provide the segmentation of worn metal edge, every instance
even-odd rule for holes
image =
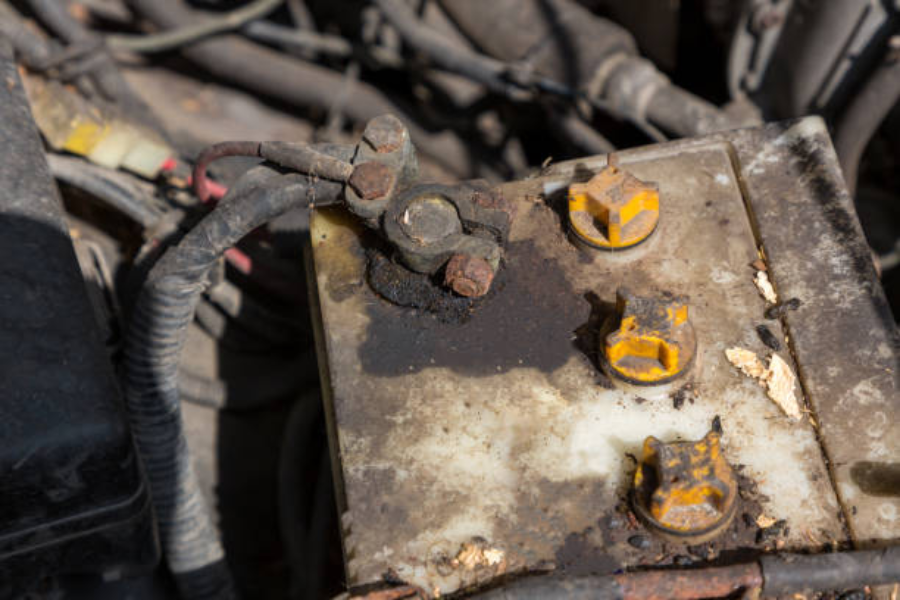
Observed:
[[[839,210],[852,232],[833,247],[841,252],[839,260],[852,262],[854,256],[870,256],[864,234],[842,176],[838,160],[824,122],[817,116],[766,125],[761,128],[736,132],[731,146],[753,229],[769,266],[769,276],[784,301],[793,295],[787,292],[800,288],[812,290],[825,296],[830,288],[853,285],[851,273],[842,271],[838,266],[818,261],[815,268],[790,272],[790,265],[802,260],[801,251],[793,252],[790,241],[821,227],[831,227],[829,211]],[[850,539],[859,547],[879,546],[900,536],[900,521],[890,530],[871,525],[872,510],[857,511],[847,492],[847,480],[840,470],[848,461],[869,458],[859,444],[851,443],[842,448],[841,424],[831,413],[844,402],[852,402],[859,413],[866,413],[865,402],[850,397],[850,389],[838,394],[840,387],[834,374],[847,356],[868,351],[861,335],[851,339],[859,344],[838,346],[827,343],[828,333],[838,331],[838,323],[825,321],[819,312],[798,311],[785,314],[781,319],[804,398],[818,424],[815,428]],[[872,323],[872,309],[863,305],[867,299],[886,308],[887,302],[873,265],[869,260],[865,277],[872,286],[868,297],[861,294],[851,299],[853,306],[841,315],[840,329],[882,332],[894,355],[873,366],[866,372],[854,369],[851,376],[858,382],[875,380],[874,386],[885,394],[893,418],[887,417],[888,422],[900,426],[900,402],[897,364],[900,359],[900,339],[896,327],[891,331],[881,323]],[[792,130],[796,138],[806,140],[818,150],[822,175],[828,177],[831,205],[821,204],[799,221],[804,230],[790,224],[785,215],[791,197],[814,198],[823,191],[817,191],[812,177],[775,178],[765,167],[757,171],[762,147],[776,148],[776,153],[765,163],[784,168],[797,165],[793,150],[786,138]],[[785,193],[763,192],[777,181],[789,183]],[[811,250],[814,240],[811,235],[796,249]],[[877,340],[866,338],[868,345],[874,345]]]

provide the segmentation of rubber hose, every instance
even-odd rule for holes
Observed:
[[[841,115],[835,128],[834,145],[839,158],[848,190],[854,195],[857,185],[859,164],[866,147],[880,125],[900,99],[900,61],[884,61],[863,85],[861,89]]]
[[[291,50],[306,51],[341,58],[349,58],[353,53],[353,46],[344,38],[333,35],[321,34],[314,31],[304,30],[280,25],[267,21],[257,21],[244,26],[241,30],[243,34],[252,39],[265,43],[279,45]]]
[[[70,44],[98,44],[97,57],[90,73],[103,95],[109,100],[121,104],[128,114],[154,129],[163,132],[152,113],[146,105],[132,90],[121,74],[112,56],[101,46],[102,40],[100,35],[87,29],[68,12],[68,0],[28,0],[30,8],[39,18],[41,22],[63,39]]]
[[[47,160],[54,178],[90,194],[145,228],[151,228],[158,224],[162,214],[153,204],[149,196],[137,187],[128,175],[89,163],[85,160],[53,154],[47,154]]]
[[[612,577],[605,576],[595,577],[567,578],[548,576],[534,576],[515,581],[498,589],[488,591],[474,596],[479,600],[549,600],[553,599],[586,600],[619,600],[623,597],[620,587]]]
[[[510,69],[507,64],[482,54],[478,54],[445,38],[438,32],[423,24],[414,11],[403,0],[374,0],[384,17],[400,34],[403,40],[411,47],[427,56],[433,63],[450,72],[459,74],[482,84],[490,90],[506,96],[528,98],[525,90],[509,81]]]
[[[18,56],[27,67],[40,70],[51,54],[49,46],[45,41],[30,31],[19,13],[6,2],[0,2],[0,36],[9,40]]]
[[[236,35],[225,35],[196,43],[181,50],[184,56],[216,77],[261,94],[303,107],[313,107],[327,111],[343,93],[347,82],[340,73],[293,58],[254,43]],[[343,108],[344,114],[355,123],[363,124],[376,116],[393,113],[404,121],[417,148],[457,174],[467,175],[471,172],[467,148],[461,141],[449,132],[444,135],[430,133],[413,123],[406,113],[374,87],[364,82],[355,82],[351,95]],[[179,0],[128,0],[136,12],[163,30],[198,21],[203,17]]]
[[[687,137],[727,130],[738,126],[734,121],[716,106],[685,90],[671,85],[666,85],[659,88],[651,97],[646,107],[646,119],[670,133],[680,136]]]
[[[491,56],[506,62],[525,62],[538,73],[551,78],[571,88],[580,88],[586,86],[599,67],[607,58],[616,54],[636,55],[637,47],[632,35],[625,29],[610,21],[597,16],[574,0],[440,0],[441,7],[466,35]]]
[[[637,46],[630,33],[618,25],[595,14],[574,0],[440,0],[441,6],[466,35],[493,56],[508,62],[525,61],[538,73],[552,78],[569,87],[590,92],[599,71],[615,56],[637,57]],[[715,106],[681,88],[665,84],[657,90],[644,111],[636,107],[638,121],[649,120],[678,135],[695,135],[726,129],[732,126],[732,120]],[[614,112],[621,116],[633,112],[618,108]],[[633,106],[637,101],[626,94],[625,99]],[[636,83],[642,83],[629,76]]]
[[[127,411],[149,482],[166,559],[182,597],[186,599],[236,598],[236,591],[224,560],[224,552],[210,514],[203,501],[186,442],[179,400],[177,378],[180,356],[195,308],[206,285],[208,274],[224,252],[251,231],[285,211],[308,202],[310,195],[330,196],[340,194],[341,184],[321,181],[311,182],[304,176],[289,173],[266,186],[252,187],[244,193],[231,192],[175,246],[169,249],[151,270],[136,303],[125,342],[125,391]],[[255,179],[262,180],[270,175],[267,167],[257,167],[242,177],[247,187]]]
[[[615,150],[614,145],[587,123],[575,114],[570,113],[562,115],[554,116],[553,118],[558,130],[563,133],[565,138],[573,143],[583,151],[591,155],[606,154]]]
[[[145,53],[165,52],[219,33],[236,30],[248,23],[263,18],[276,9],[285,0],[255,0],[231,11],[195,24],[154,34],[132,35],[109,35],[106,41],[111,49]]]
[[[848,589],[859,587],[900,582],[900,545],[885,549],[808,555],[765,555],[760,558],[764,581],[763,594],[769,598],[785,594]]]

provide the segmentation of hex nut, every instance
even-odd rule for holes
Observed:
[[[417,244],[425,246],[438,243],[455,234],[461,233],[463,229],[456,207],[445,199],[436,195],[432,196],[426,195],[415,199],[408,204],[399,220],[400,228],[408,238]]]
[[[347,182],[360,198],[367,201],[377,200],[386,196],[391,192],[396,182],[396,175],[390,167],[379,162],[369,161],[355,166]]]
[[[366,126],[363,135],[363,139],[378,153],[388,153],[397,151],[402,147],[405,141],[406,129],[402,122],[395,116],[388,114],[371,119]]]
[[[484,296],[489,290],[495,275],[494,270],[486,260],[466,255],[459,254],[452,256],[447,265],[445,271],[445,284],[461,296],[472,298]]]

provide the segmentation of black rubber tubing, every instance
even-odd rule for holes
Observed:
[[[882,549],[805,555],[790,554],[762,556],[758,561],[763,581],[762,595],[766,597],[778,597],[796,593],[824,592],[900,582],[900,545]],[[480,600],[618,600],[627,596],[617,578],[627,578],[629,574],[565,578],[555,575],[539,575],[522,578],[502,587],[471,596]],[[681,572],[703,577],[703,568]],[[678,580],[679,570],[670,570],[663,573],[669,573],[674,581]]]
[[[865,586],[900,582],[900,545],[883,549],[806,555],[791,554],[764,556],[759,559],[764,579],[763,594],[768,597],[779,596],[783,594],[850,589]]]
[[[879,65],[844,111],[838,121],[835,128],[834,144],[840,161],[847,187],[851,194],[855,193],[860,161],[868,143],[888,114],[900,99],[900,60],[888,59]]]
[[[294,58],[252,42],[238,35],[222,35],[187,46],[180,51],[186,58],[216,77],[258,93],[299,106],[329,110],[347,86],[343,75],[329,69]],[[389,113],[396,114],[404,121],[417,148],[457,174],[466,175],[471,171],[467,149],[462,142],[449,132],[444,135],[431,133],[416,125],[403,110],[376,88],[362,81],[354,83],[349,100],[342,109],[351,121],[361,124],[377,116]],[[191,9],[181,0],[128,0],[128,4],[139,14],[162,30],[178,27],[202,19],[202,13]]]
[[[150,110],[131,88],[119,70],[112,56],[102,45],[102,39],[99,34],[88,29],[70,14],[68,0],[27,0],[31,9],[43,24],[68,43],[88,45],[97,44],[96,59],[89,73],[104,96],[109,100],[122,106],[128,115],[155,130],[162,132],[161,128]]]
[[[127,412],[149,482],[165,556],[182,598],[186,600],[238,597],[224,559],[224,551],[210,514],[202,498],[187,446],[182,420],[177,378],[180,356],[195,308],[207,283],[209,273],[223,253],[251,231],[290,209],[308,204],[311,197],[330,197],[340,194],[341,184],[314,180],[300,174],[286,174],[273,179],[269,168],[261,165],[244,175],[217,207],[202,219],[178,244],[167,251],[151,270],[138,298],[129,326],[125,347],[125,391]]]
[[[622,596],[621,590],[617,582],[610,576],[604,576],[569,578],[554,576],[542,576],[538,575],[520,579],[502,587],[484,592],[473,597],[480,600],[620,600]]]
[[[48,43],[39,37],[30,30],[19,13],[4,1],[0,1],[0,36],[8,39],[12,45],[17,55],[28,68],[40,69],[50,56],[51,52]]]
[[[82,159],[55,154],[47,154],[47,160],[54,178],[90,194],[129,218],[146,229],[151,228],[158,224],[162,216],[162,212],[154,206],[149,195],[141,191],[127,174],[92,164]]]

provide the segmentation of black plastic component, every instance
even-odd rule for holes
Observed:
[[[52,577],[69,574],[97,574],[109,578],[148,570],[157,564],[159,556],[148,493],[124,414],[113,370],[104,349],[64,221],[63,212],[9,47],[0,41],[0,146],[5,150],[0,166],[0,383],[0,597],[11,597]]]

